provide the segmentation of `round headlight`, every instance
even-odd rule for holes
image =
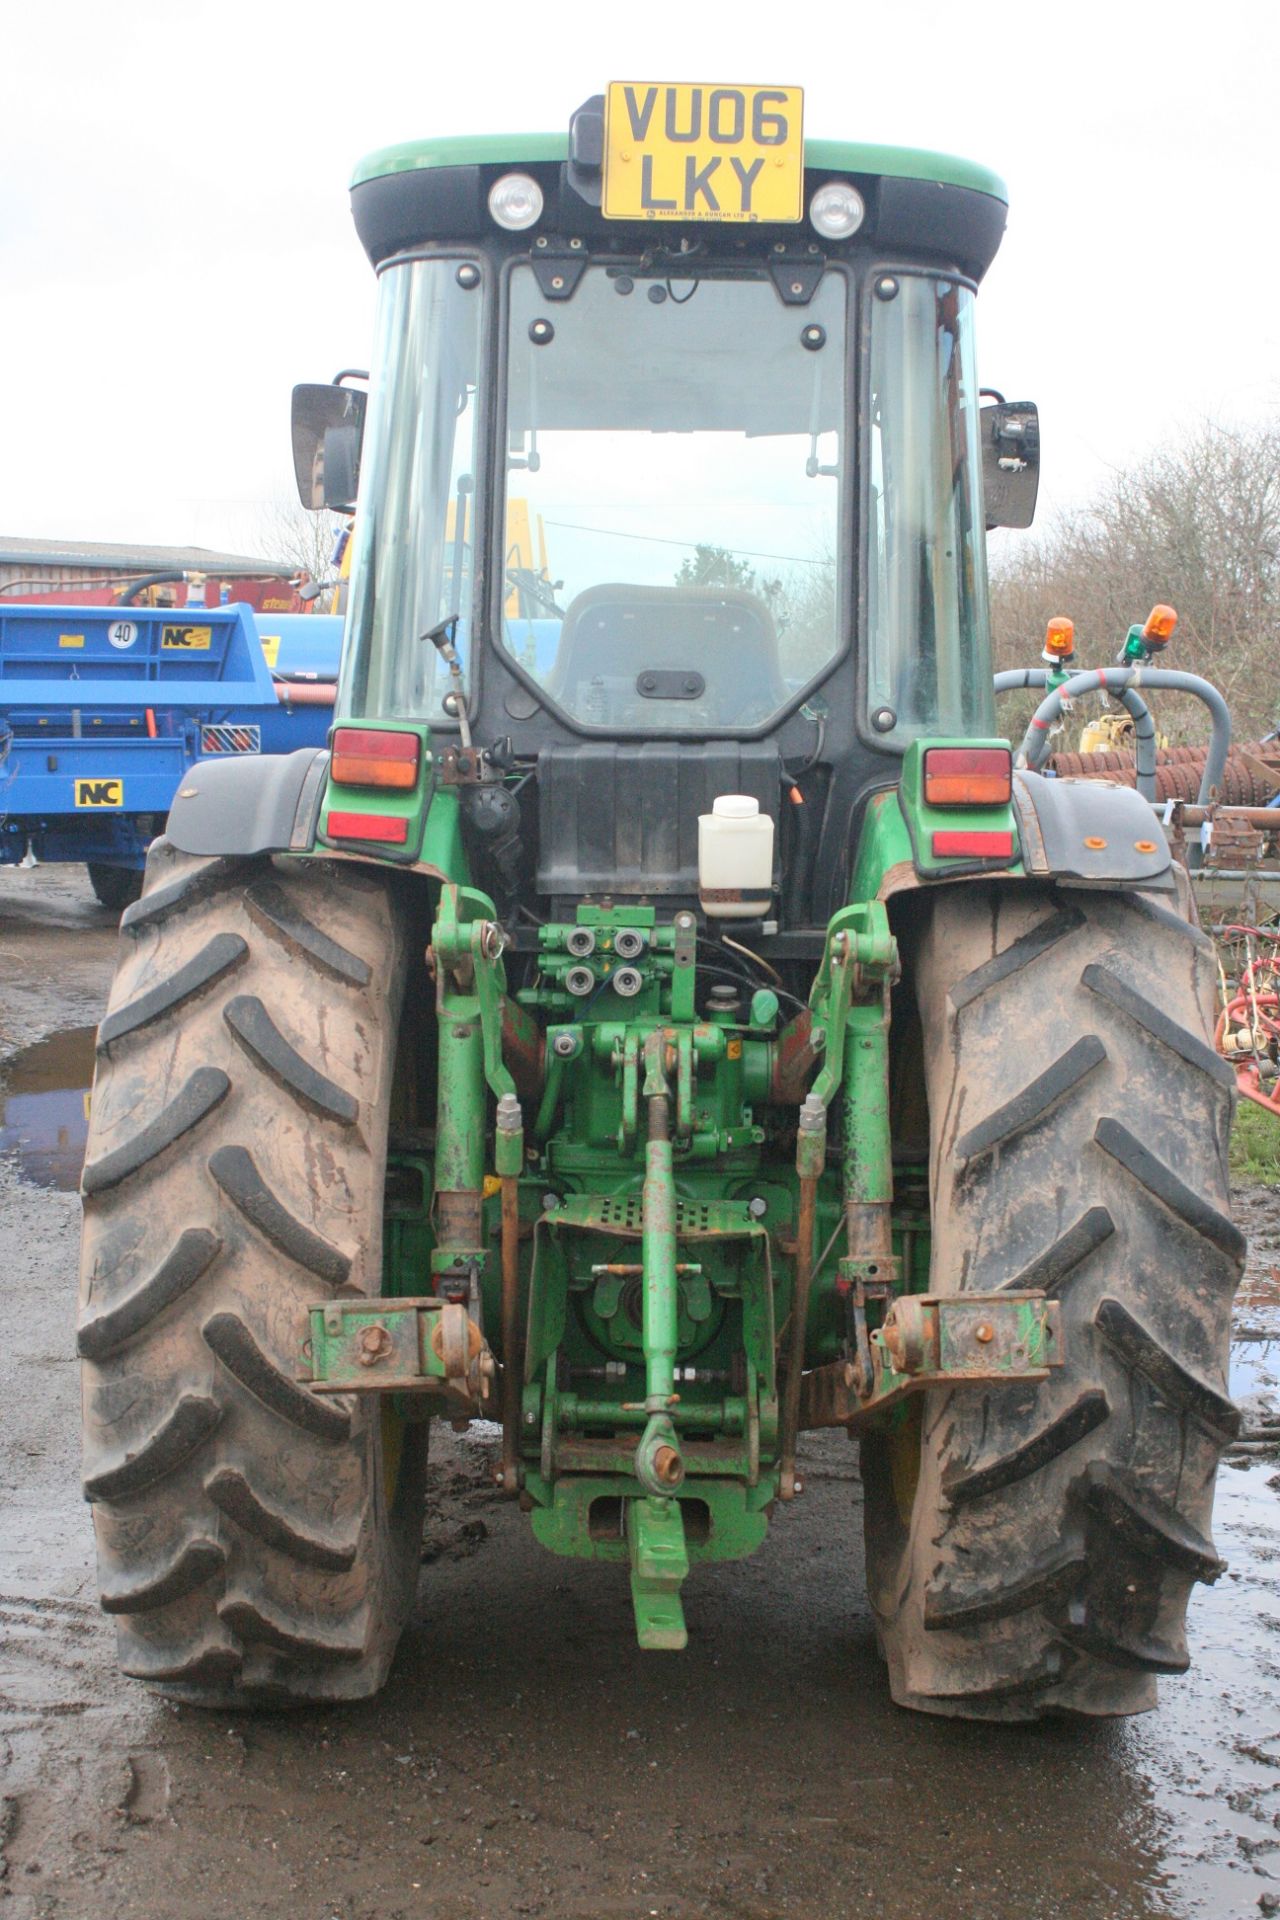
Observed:
[[[533,226],[542,214],[544,203],[543,191],[532,177],[521,173],[513,173],[501,177],[491,188],[488,198],[489,211],[496,224],[509,231],[520,231]]]
[[[816,189],[810,203],[809,216],[813,227],[826,238],[834,240],[848,239],[860,228],[865,215],[864,201],[856,188],[844,181],[831,181]]]

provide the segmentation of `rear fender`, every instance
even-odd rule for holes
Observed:
[[[210,857],[306,852],[314,845],[330,757],[326,749],[304,748],[286,755],[241,756],[198,762],[186,775],[173,801],[166,830],[169,840],[185,854]]]
[[[1156,813],[1134,789],[1094,780],[1050,779],[1027,770],[1013,775],[1013,803],[1025,872],[1029,877],[1062,879],[1076,885],[1175,892],[1174,859]]]
[[[1177,898],[1183,869],[1175,862],[1157,814],[1134,790],[1103,781],[1047,778],[1026,770],[1013,775],[1012,813],[1018,841],[1018,858],[1006,869],[985,862],[985,872],[1003,880],[1058,881],[1080,887],[1166,893]],[[888,793],[881,800],[858,876],[867,893],[882,899],[973,879],[975,867],[958,862],[928,873],[921,872],[914,858],[906,821]]]

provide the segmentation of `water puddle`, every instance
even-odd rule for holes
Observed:
[[[96,1029],[90,1026],[60,1032],[16,1053],[0,1069],[0,1153],[14,1161],[23,1178],[34,1185],[69,1192],[77,1191],[86,1147],[90,1086],[92,1082]]]
[[[1187,1621],[1192,1664],[1189,1674],[1160,1681],[1160,1712],[1129,1724],[1125,1735],[1164,1824],[1163,1863],[1169,1886],[1178,1890],[1173,1912],[1216,1920],[1246,1920],[1246,1916],[1280,1909],[1280,1494],[1275,1487],[1278,1461],[1224,1462],[1215,1499],[1213,1537],[1229,1569],[1212,1588],[1197,1588]],[[1261,1907],[1260,1895],[1278,1903]]]
[[[1280,1416],[1280,1193],[1258,1187],[1236,1194],[1237,1217],[1250,1238],[1249,1264],[1234,1305],[1229,1390],[1244,1405],[1245,1433],[1268,1437],[1227,1456],[1219,1472],[1211,1532],[1228,1570],[1211,1586],[1196,1587],[1189,1611],[1190,1673],[1160,1681],[1160,1711],[1128,1725],[1124,1736],[1161,1816],[1169,1912],[1205,1920],[1238,1920],[1280,1908],[1280,1449],[1270,1440]]]

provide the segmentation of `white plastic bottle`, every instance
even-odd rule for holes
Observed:
[[[699,901],[708,918],[743,919],[764,917],[769,911],[772,895],[774,823],[771,817],[761,813],[755,797],[742,795],[720,795],[714,799],[711,813],[699,815]]]

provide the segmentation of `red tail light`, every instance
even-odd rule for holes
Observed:
[[[1009,831],[940,831],[935,832],[932,837],[932,853],[935,858],[998,858],[1011,859],[1013,855],[1013,834]]]
[[[408,820],[401,817],[364,813],[331,811],[327,817],[324,830],[326,837],[332,840],[342,839],[393,844],[406,844],[408,835]]]
[[[403,732],[338,727],[332,737],[331,777],[335,783],[346,786],[368,786],[410,791],[417,785],[421,743],[417,735]]]
[[[924,800],[927,805],[937,807],[1001,806],[1010,803],[1012,787],[1012,757],[1010,749],[1003,748],[935,748],[927,750],[923,759]]]

